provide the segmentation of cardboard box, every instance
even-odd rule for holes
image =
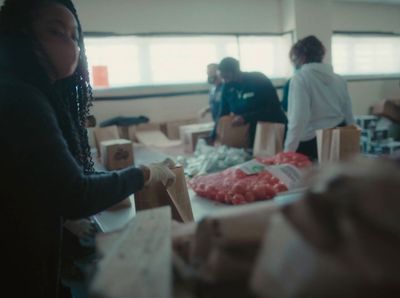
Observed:
[[[382,116],[380,117],[385,117],[395,122],[400,123],[400,99],[385,99],[376,103],[371,107],[371,111],[373,115]]]
[[[131,141],[123,139],[116,139],[114,140],[105,141],[101,142],[101,161],[104,167],[108,170],[116,170],[125,168],[130,166],[134,164],[133,146]]]
[[[273,156],[283,151],[283,146],[285,129],[285,125],[280,123],[260,122],[257,123],[255,139],[253,149],[253,155],[258,157],[261,156]]]
[[[169,139],[174,140],[179,140],[180,138],[180,134],[179,130],[181,126],[184,126],[198,123],[198,119],[186,119],[184,120],[168,121],[168,122],[161,124],[161,130]]]
[[[361,149],[361,130],[355,125],[348,126],[329,129],[322,129],[316,131],[317,138],[318,156],[319,163],[321,164],[329,162],[336,162],[346,160],[359,153]]]
[[[111,140],[119,139],[119,132],[117,126],[109,126],[107,127],[100,127],[93,129],[93,131],[94,139],[97,151],[97,156],[101,158],[101,142]]]
[[[121,138],[129,139],[133,142],[137,142],[138,144],[139,140],[137,138],[137,133],[139,132],[160,130],[161,124],[159,123],[155,123],[151,122],[153,123],[141,123],[143,124],[129,126],[128,128],[122,128],[124,127],[119,128],[121,136]]]
[[[159,130],[147,130],[143,131],[137,131],[136,133],[136,137],[138,141],[138,142],[146,146],[151,146],[155,147],[164,148],[173,147],[181,145],[181,141],[171,140],[170,140]]]
[[[197,143],[199,139],[208,137],[214,128],[214,124],[215,123],[211,122],[209,123],[205,123],[182,126],[181,126],[179,130],[180,132],[180,138],[184,146],[184,148],[185,152],[190,153],[191,153],[195,150]]]

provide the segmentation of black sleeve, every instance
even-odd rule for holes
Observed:
[[[221,96],[221,104],[219,113],[215,123],[214,122],[214,127],[212,131],[209,136],[210,139],[214,141],[215,141],[217,137],[218,123],[219,119],[222,117],[230,114],[230,109],[226,94],[226,91],[224,91],[228,88],[224,88],[224,89]]]
[[[221,98],[221,106],[219,116],[218,118],[225,116],[230,114],[231,111],[230,110],[228,99],[228,92],[230,91],[226,91],[230,88],[227,86],[226,85],[222,93]]]
[[[28,185],[31,189],[32,197],[48,200],[42,204],[49,204],[65,218],[81,218],[95,214],[109,207],[142,188],[144,183],[144,178],[141,170],[133,167],[114,172],[85,175],[71,154],[63,137],[53,110],[47,102],[46,98],[35,89],[31,88],[12,88],[8,91],[1,91],[0,119],[1,127],[9,127],[9,129],[2,129],[1,137],[15,160],[15,167],[20,173],[21,184]],[[12,123],[11,128],[8,123]]]
[[[255,86],[254,91],[254,98],[252,103],[251,104],[252,107],[250,111],[242,115],[246,123],[256,122],[264,120],[267,110],[267,102],[268,90],[259,83]]]
[[[287,123],[286,117],[283,111],[275,88],[270,80],[266,78],[266,79],[258,82],[254,89],[255,93],[254,103],[252,111],[243,115],[243,117],[247,123],[252,122],[264,121],[280,123]]]

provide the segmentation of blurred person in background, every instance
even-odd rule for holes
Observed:
[[[222,78],[225,84],[222,99],[222,103],[220,117],[231,114],[236,115],[231,125],[237,126],[249,124],[249,148],[253,147],[257,123],[258,121],[262,121],[287,124],[287,119],[281,105],[275,88],[270,80],[263,74],[259,72],[241,72],[239,61],[231,57],[227,57],[222,60],[219,65],[219,70]]]
[[[291,48],[289,56],[295,68],[298,69],[290,82],[288,101],[288,130],[285,142],[285,151],[293,151],[307,155],[310,159],[315,160],[318,158],[317,149],[316,130],[332,128],[353,124],[354,122],[352,111],[351,99],[347,88],[347,84],[345,80],[334,72],[332,66],[322,62],[325,55],[325,46],[314,36],[309,36],[300,40]]]

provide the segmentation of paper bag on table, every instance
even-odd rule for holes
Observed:
[[[199,222],[195,237],[191,255],[192,264],[198,275],[204,281],[213,283],[223,281],[231,281],[246,280],[249,276],[265,231],[267,228],[271,217],[278,209],[278,205],[271,201],[228,208],[207,216]]]
[[[360,153],[360,138],[361,132],[359,128],[355,125],[351,125],[349,126],[341,127],[329,129],[319,130],[316,131],[317,136],[318,158],[320,163],[343,161],[359,153]]]
[[[135,205],[137,211],[155,208],[163,206],[171,206],[172,218],[180,222],[189,222],[194,220],[191,204],[183,171],[183,167],[177,167],[172,169],[176,176],[176,183],[167,189],[161,182],[157,181],[152,183],[139,192],[135,194]]]
[[[225,145],[230,147],[241,148],[247,148],[249,144],[249,125],[247,124],[239,126],[232,126],[232,122],[235,116],[224,116],[219,119],[217,130],[217,140],[221,145]]]
[[[283,151],[283,143],[284,139],[285,125],[280,123],[258,122],[256,130],[255,140],[254,144],[253,151],[254,156],[273,156]]]
[[[332,133],[332,137],[331,150],[330,157],[331,161],[340,161],[348,159],[356,154],[360,153],[360,138],[361,132],[359,128],[354,125],[333,129]]]
[[[334,129],[322,129],[316,131],[317,142],[318,160],[320,164],[327,163],[330,159],[331,150],[332,136],[332,130]]]

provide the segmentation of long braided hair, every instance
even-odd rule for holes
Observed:
[[[47,97],[56,114],[59,125],[70,150],[75,159],[82,168],[86,175],[94,172],[86,128],[86,122],[93,99],[89,78],[88,68],[82,31],[75,7],[70,0],[5,0],[0,12],[0,66],[9,70],[24,81],[35,86]],[[73,75],[65,79],[52,83],[48,75],[39,62],[36,52],[43,52],[33,32],[33,26],[38,9],[49,3],[56,3],[65,6],[75,17],[78,24],[78,45],[81,49],[78,66]]]

